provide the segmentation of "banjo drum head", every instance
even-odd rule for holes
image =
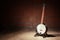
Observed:
[[[43,24],[38,24],[37,27],[37,33],[40,34],[44,34],[46,31],[46,26]]]

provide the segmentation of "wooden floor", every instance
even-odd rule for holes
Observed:
[[[50,31],[47,33],[55,36],[57,37],[48,37],[44,38],[41,36],[34,37],[35,33],[35,31],[21,31],[23,32],[20,31],[18,32],[12,33],[4,35],[2,35],[0,36],[0,40],[60,40],[60,33],[58,32],[54,32]]]

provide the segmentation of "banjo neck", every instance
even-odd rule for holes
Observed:
[[[45,4],[43,4],[42,14],[41,19],[41,24],[43,24],[44,18],[44,14],[45,8]]]

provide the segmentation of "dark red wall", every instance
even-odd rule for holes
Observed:
[[[3,18],[1,20],[1,24],[4,26],[11,26],[9,25],[17,26],[22,27],[20,26],[31,27],[36,27],[36,25],[40,23],[41,18],[42,6],[42,1],[40,0],[33,1],[35,0],[31,1],[7,1],[7,3],[4,3],[3,8],[2,7],[3,11],[1,18]],[[59,25],[60,27],[60,13],[59,15],[60,12],[59,5],[56,4],[60,4],[55,1],[50,0],[52,1],[48,0],[47,1],[47,2],[45,10],[45,14],[44,23],[49,27],[51,27],[56,28],[54,27],[60,28]],[[56,2],[56,3],[55,4],[55,2]]]

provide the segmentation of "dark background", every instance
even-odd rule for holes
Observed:
[[[41,0],[19,0],[21,1],[15,0],[4,0],[6,1],[1,1],[1,13],[0,26],[0,32],[9,32],[13,31],[12,32],[17,30],[21,31],[19,30],[34,30],[38,24],[39,24],[41,19],[42,7],[43,1]],[[45,12],[44,23],[47,25],[48,29],[53,31],[60,32],[60,1],[58,0],[46,0],[46,5]]]

